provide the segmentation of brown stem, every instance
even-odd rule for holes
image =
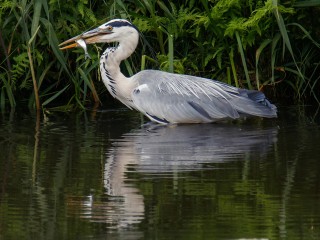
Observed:
[[[38,92],[38,88],[36,79],[34,70],[33,61],[32,57],[31,52],[30,46],[28,46],[28,55],[30,67],[33,83],[35,97],[36,105],[36,109],[39,110],[40,108],[40,104]]]

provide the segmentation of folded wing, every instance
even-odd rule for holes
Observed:
[[[133,102],[137,109],[153,120],[162,123],[186,123],[213,122],[228,118],[233,119],[239,118],[242,115],[249,115],[265,117],[276,117],[276,107],[267,100],[262,92],[236,88],[226,84],[216,81],[192,76],[168,73],[160,71],[151,70],[147,70],[137,73],[134,77],[139,82],[139,86],[133,90],[132,95]]]

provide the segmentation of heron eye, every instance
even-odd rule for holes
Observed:
[[[106,28],[108,31],[112,31],[113,29],[113,27],[109,25],[109,26],[106,27]]]

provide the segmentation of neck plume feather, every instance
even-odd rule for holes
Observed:
[[[111,94],[122,102],[130,108],[130,103],[127,102],[130,97],[131,89],[135,86],[135,83],[131,81],[122,74],[120,70],[120,62],[128,58],[135,50],[137,46],[139,38],[138,31],[134,30],[135,32],[128,35],[120,40],[118,46],[113,48],[109,48],[105,50],[101,57],[100,62],[100,68],[103,82]]]

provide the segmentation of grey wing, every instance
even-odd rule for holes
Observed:
[[[174,74],[158,71],[149,70],[141,72],[134,76],[140,85],[132,91],[132,100],[137,109],[153,120],[162,123],[182,123],[211,122],[227,118],[237,119],[242,113],[261,116],[267,107],[248,98],[247,90],[243,90],[215,81],[186,75]],[[261,96],[258,94],[256,98],[260,100]]]

